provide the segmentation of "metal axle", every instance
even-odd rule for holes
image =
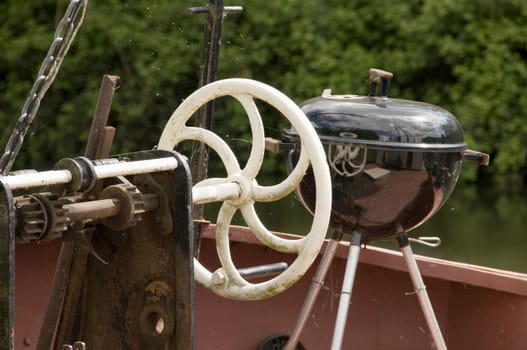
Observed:
[[[92,165],[93,170],[94,180],[109,178],[117,176],[125,176],[172,170],[176,168],[178,164],[174,158],[170,157],[156,159],[125,162],[113,162],[108,164],[96,165]],[[82,166],[75,166],[68,169],[46,171],[35,173],[28,173],[17,175],[8,175],[0,178],[11,190],[26,189],[36,187],[70,183],[77,176],[84,176],[79,169]],[[69,163],[78,165],[81,158],[87,159],[83,157],[78,158],[69,160]]]

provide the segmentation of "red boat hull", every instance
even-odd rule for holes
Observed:
[[[449,349],[527,349],[527,334],[523,326],[527,323],[527,275],[424,257],[417,257],[430,298]],[[343,348],[391,350],[433,349],[432,341],[403,260],[398,252],[370,247],[362,249],[354,286]],[[281,295],[262,301],[238,301],[221,298],[198,285],[196,292],[196,350],[220,349],[239,350],[255,349],[264,338],[274,334],[288,334],[292,329],[317,265],[317,261],[306,275],[296,284]],[[35,349],[44,312],[47,304],[56,261],[60,248],[58,243],[18,245],[16,253],[16,316],[15,333],[16,349]],[[348,245],[341,243],[310,318],[301,336],[301,342],[309,349],[329,349],[333,331]],[[240,268],[279,261],[287,261],[292,258],[261,246],[247,229],[233,226],[231,233],[233,257]],[[199,259],[210,266],[217,263],[212,227],[203,234]]]

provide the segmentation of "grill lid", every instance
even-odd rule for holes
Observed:
[[[369,71],[372,84],[370,96],[346,95],[332,95],[330,90],[324,90],[322,96],[313,98],[303,102],[300,106],[312,123],[323,143],[350,144],[367,146],[380,149],[392,149],[412,151],[431,151],[440,152],[463,151],[468,148],[464,140],[462,127],[454,115],[440,107],[426,103],[408,100],[388,98],[387,93],[388,84],[391,73],[373,69]],[[296,130],[292,128],[284,132],[290,139],[295,140],[297,135]],[[375,95],[376,85],[382,82],[382,93],[380,97]],[[389,78],[385,78],[386,74],[390,74]]]

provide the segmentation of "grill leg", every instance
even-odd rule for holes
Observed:
[[[331,350],[339,350],[341,349],[344,333],[347,320],[347,316],[351,299],[351,295],[360,253],[360,247],[362,235],[356,232],[352,234],[351,240],[351,244],[347,260],[346,267],[339,303],[333,336]]]
[[[294,350],[299,340],[301,333],[310,314],[326,275],[335,253],[343,234],[341,232],[335,231],[333,236],[329,241],[316,272],[314,276],[302,307],[296,322],[295,327],[283,349],[284,350]]]
[[[433,339],[435,345],[435,349],[440,350],[446,350],[447,348],[444,340],[427,292],[421,274],[419,270],[407,236],[404,234],[396,238],[408,268],[411,279],[420,304]]]

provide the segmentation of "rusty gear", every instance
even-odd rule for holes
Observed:
[[[67,231],[70,221],[66,215],[67,210],[62,207],[67,201],[49,193],[39,193],[41,194],[26,195],[16,199],[17,225],[16,233],[19,240],[26,241],[49,240],[60,238],[63,232]]]
[[[114,231],[123,230],[135,225],[139,221],[141,220],[141,214],[145,212],[144,205],[143,196],[139,190],[134,186],[130,184],[119,184],[110,186],[104,189],[100,195],[100,199],[113,199],[119,207],[119,213],[116,215],[108,218],[104,218],[102,222],[106,227]]]

